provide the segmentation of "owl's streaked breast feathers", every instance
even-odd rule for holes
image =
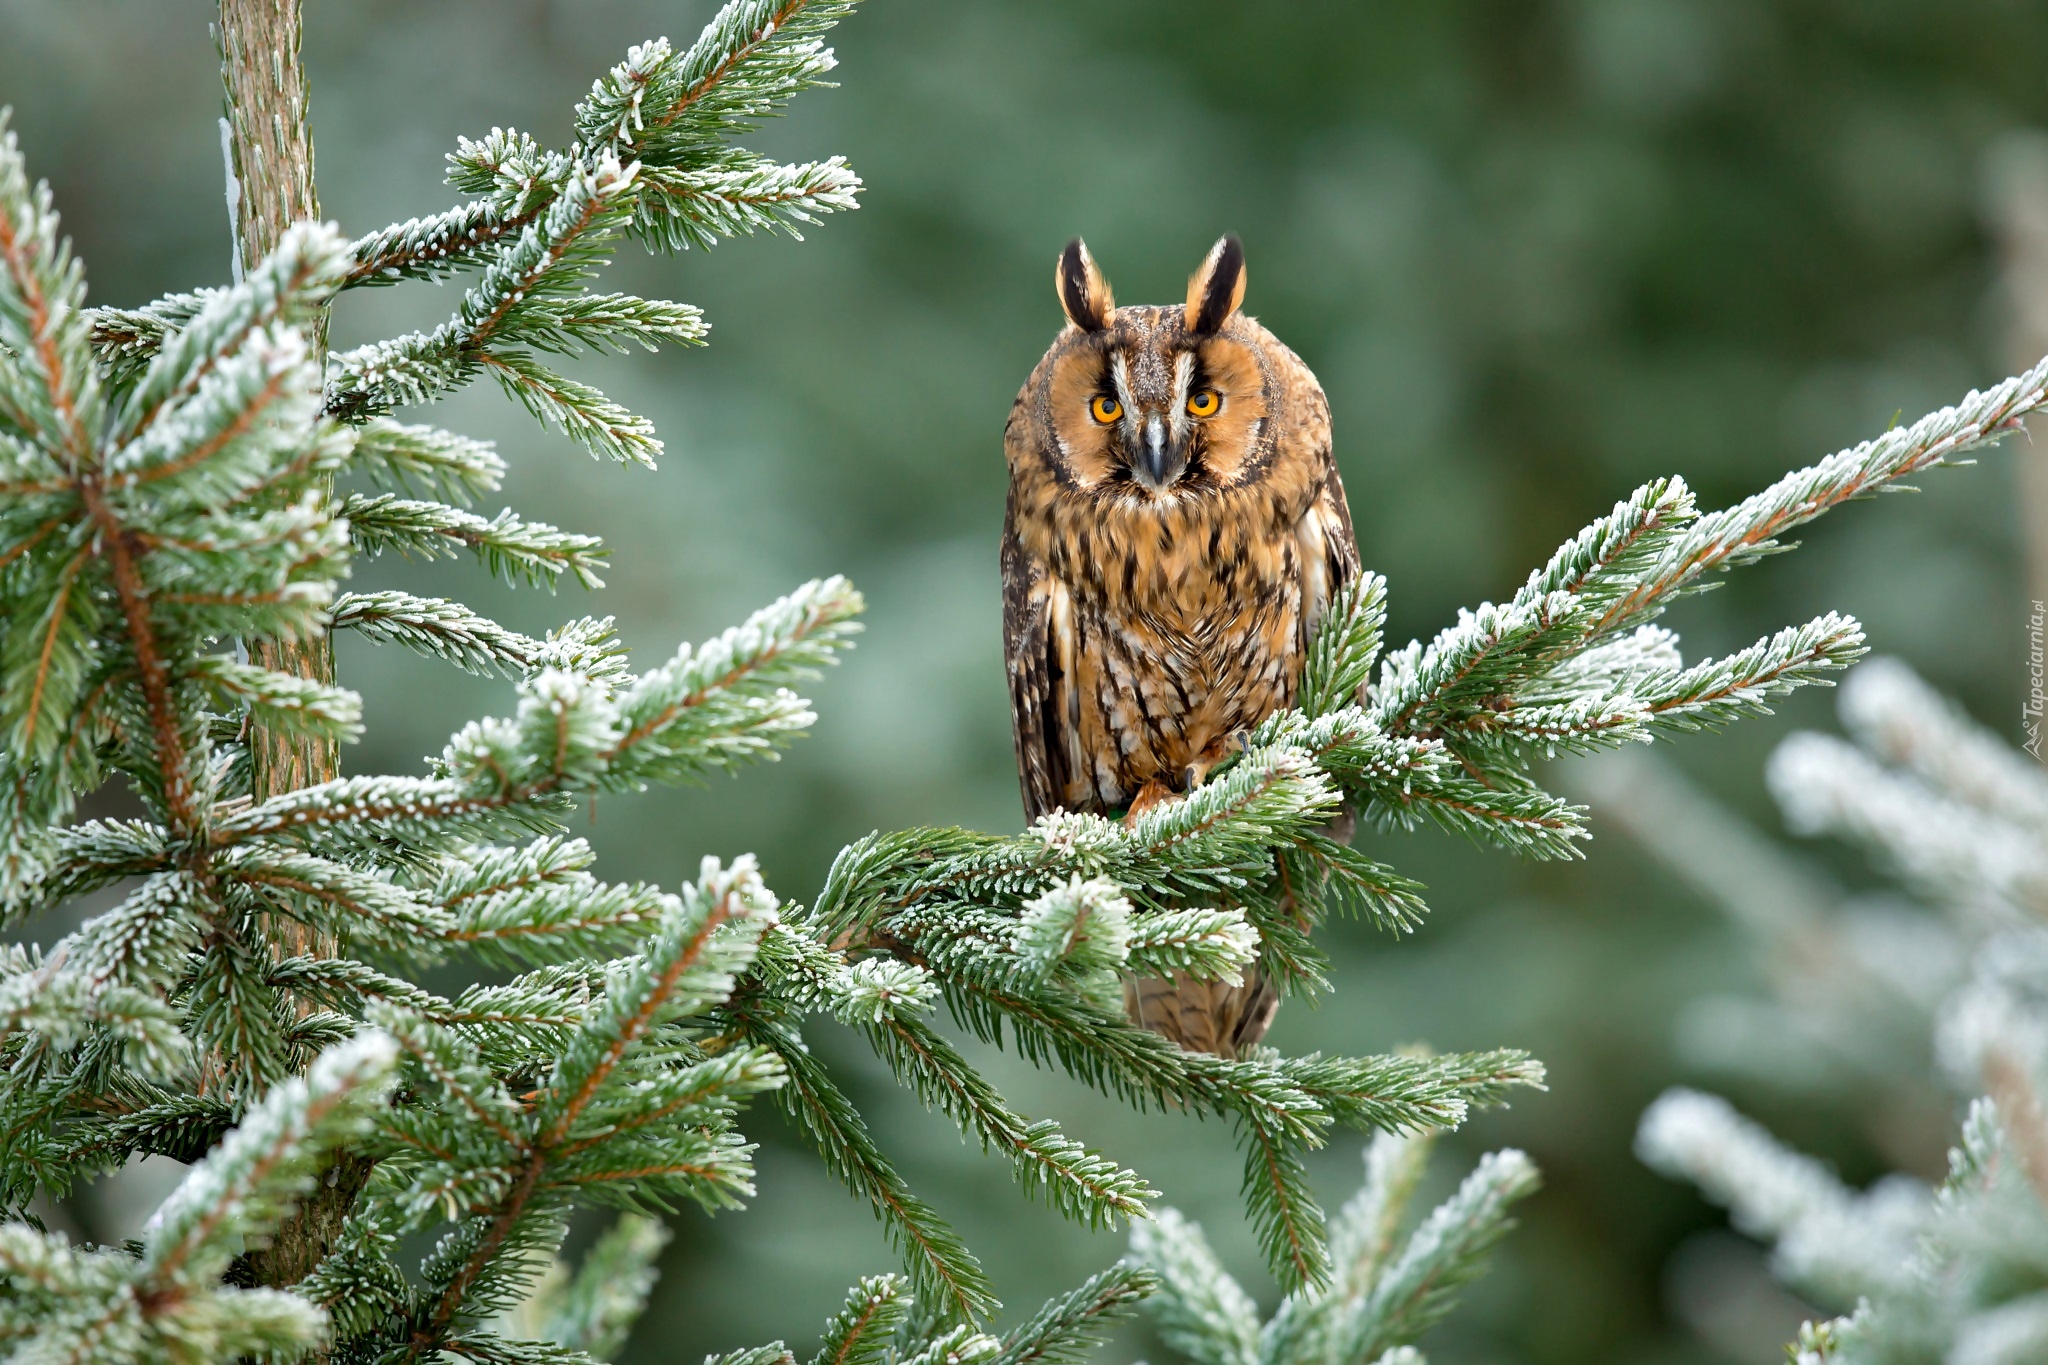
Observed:
[[[1236,736],[1291,702],[1308,639],[1333,591],[1359,572],[1355,538],[1331,448],[1328,402],[1305,363],[1241,311],[1247,273],[1237,239],[1226,237],[1207,255],[1181,306],[1117,308],[1104,276],[1078,240],[1061,255],[1055,282],[1068,322],[1013,404],[1004,439],[1011,481],[1002,551],[1006,646],[1018,764],[1028,818],[1059,808],[1110,814],[1164,791],[1184,791],[1227,753]],[[1241,987],[1141,982],[1132,992],[1133,1017],[1187,1046],[1232,1055],[1262,1035],[1272,996],[1255,978]]]

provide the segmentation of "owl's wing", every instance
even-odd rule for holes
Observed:
[[[1015,748],[1026,818],[1033,821],[1059,807],[1066,784],[1071,719],[1066,695],[1069,680],[1060,660],[1072,657],[1057,634],[1065,627],[1065,613],[1055,613],[1053,598],[1060,592],[1045,565],[1023,547],[1013,530],[1006,526],[1002,549],[1005,655],[1011,695]]]
[[[1327,573],[1332,590],[1352,583],[1359,576],[1361,565],[1356,538],[1346,498],[1334,459],[1326,455],[1324,485],[1317,504],[1324,532]]]
[[[1296,532],[1303,604],[1297,641],[1297,660],[1305,658],[1312,638],[1335,592],[1358,579],[1361,569],[1355,534],[1337,467],[1326,446],[1319,454],[1323,472],[1320,486]]]

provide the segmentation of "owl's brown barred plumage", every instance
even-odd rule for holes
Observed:
[[[1194,274],[1183,306],[1116,308],[1108,284],[1078,239],[1062,253],[1055,280],[1068,323],[1017,396],[1004,435],[1010,482],[1002,556],[1006,647],[1018,765],[1028,819],[1056,809],[1110,814],[1143,807],[1198,783],[1244,731],[1291,703],[1308,639],[1333,591],[1358,575],[1357,546],[1332,450],[1327,400],[1309,368],[1265,328],[1239,312],[1247,276],[1238,240],[1224,237]],[[1133,1019],[1188,1048],[1233,1057],[1262,1038],[1278,1000],[1254,967],[1238,986],[1181,979],[1130,981],[1125,994]]]

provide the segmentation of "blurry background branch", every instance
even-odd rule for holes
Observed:
[[[1898,1124],[1951,1109],[1928,1092],[1977,1096],[1952,1143],[1946,1179],[1935,1188],[1909,1174],[1888,1175],[1863,1192],[1846,1186],[1825,1164],[1789,1150],[1723,1100],[1688,1090],[1671,1090],[1645,1113],[1637,1143],[1644,1160],[1728,1207],[1737,1229],[1773,1244],[1773,1273],[1824,1311],[1800,1337],[1801,1365],[1867,1365],[1895,1361],[2023,1361],[2048,1353],[2048,1126],[2041,1103],[2048,1076],[2048,785],[2037,762],[1984,732],[1900,663],[1878,659],[1855,670],[1842,690],[1841,717],[1854,743],[1825,734],[1795,733],[1773,755],[1768,780],[1794,833],[1835,835],[1861,845],[1912,899],[1855,903],[1794,873],[1762,897],[1756,894],[1773,855],[1710,861],[1747,836],[1710,805],[1644,765],[1602,768],[1603,806],[1632,807],[1630,830],[1731,909],[1773,970],[1773,999],[1727,1001],[1714,1010],[1718,1056],[1796,1102],[1832,1092],[1862,1097],[1874,1122]],[[1709,821],[1664,822],[1683,801]]]
[[[1986,151],[1983,170],[1986,210],[1998,247],[2001,272],[2001,302],[2007,314],[2007,355],[2019,362],[2048,350],[2048,133],[2024,129],[2008,134]],[[2029,598],[2048,603],[2048,445],[2037,434],[2027,447],[2015,453],[2021,517],[2026,536]]]

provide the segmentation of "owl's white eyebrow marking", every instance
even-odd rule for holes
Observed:
[[[1139,411],[1131,390],[1128,360],[1121,350],[1111,356],[1111,377],[1122,412],[1121,423],[1128,449],[1136,449],[1140,436],[1138,427]]]
[[[1111,377],[1118,399],[1127,410],[1136,406],[1132,399],[1128,360],[1125,354],[1120,351],[1113,354],[1111,358]]]
[[[1173,439],[1177,446],[1188,440],[1191,424],[1187,408],[1188,392],[1195,364],[1195,354],[1191,351],[1181,351],[1175,359],[1173,401],[1170,411],[1170,419]]]

